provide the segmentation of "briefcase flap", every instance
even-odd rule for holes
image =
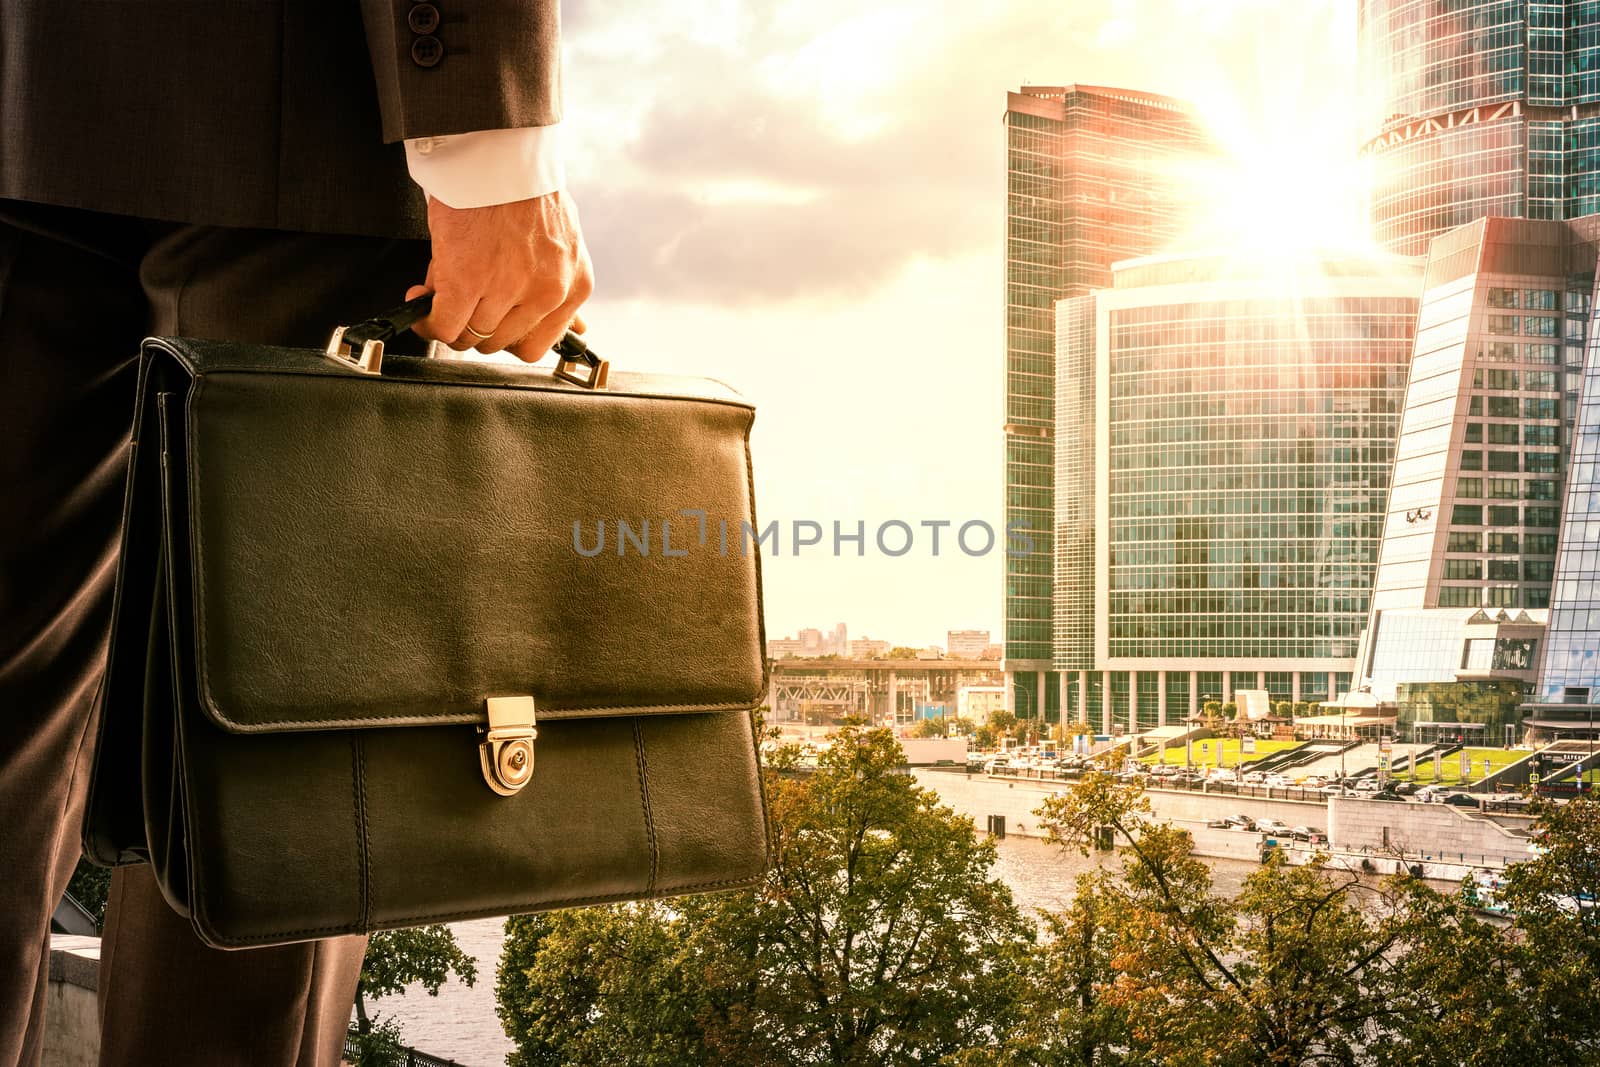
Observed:
[[[147,358],[177,358],[190,374],[180,415],[165,413],[168,506],[181,509],[189,562],[196,689],[207,717],[237,733],[483,723],[489,698],[532,696],[540,719],[748,710],[762,700],[766,684],[748,437],[754,408],[718,383],[615,375],[608,390],[585,390],[531,369],[390,357],[380,377],[342,369],[316,353],[162,340],[147,345]]]

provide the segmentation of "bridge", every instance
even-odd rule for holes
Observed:
[[[787,658],[771,661],[771,708],[775,721],[820,721],[849,715],[880,723],[893,712],[896,722],[913,722],[920,708],[942,705],[946,716],[956,716],[958,690],[969,686],[1004,687],[1004,677],[999,661],[892,659]]]

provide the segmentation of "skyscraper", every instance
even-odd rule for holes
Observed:
[[[1055,478],[1055,302],[1108,284],[1113,261],[1152,253],[1185,230],[1191,218],[1189,185],[1183,180],[1183,161],[1206,151],[1206,141],[1193,115],[1179,102],[1150,94],[1111,88],[1072,85],[1051,87],[1029,86],[1007,96],[1008,190],[1006,278],[1006,520],[1032,532],[1034,552],[1007,557],[1005,597],[1005,644],[1008,680],[1014,684],[1014,706],[1018,714],[1054,716],[1057,690],[1047,679],[1052,653],[1052,532]]]
[[[1385,531],[1362,656],[1362,676],[1376,700],[1396,702],[1400,729],[1420,738],[1438,730],[1498,744],[1514,732],[1518,706],[1528,695],[1547,650],[1545,633],[1560,550],[1575,581],[1567,583],[1569,646],[1591,644],[1582,555],[1595,470],[1574,465],[1572,442],[1593,305],[1600,218],[1555,222],[1490,217],[1465,225],[1433,240],[1427,265]],[[1582,660],[1562,656],[1563,669]]]
[[[1433,237],[1487,215],[1548,220],[1575,219],[1600,212],[1600,3],[1529,0],[1359,0],[1358,11],[1360,84],[1367,95],[1362,103],[1372,137],[1364,151],[1375,167],[1372,212],[1380,242],[1404,254],[1425,254]]]
[[[1235,255],[1167,255],[1117,264],[1112,288],[1058,304],[1058,440],[1069,440],[1080,425],[1093,426],[1090,469],[1056,495],[1058,565],[1055,661],[1067,713],[1099,727],[1142,729],[1184,720],[1208,699],[1225,700],[1239,689],[1265,689],[1281,700],[1326,700],[1348,687],[1371,590],[1416,313],[1421,266],[1411,258],[1357,253],[1282,254],[1250,252]],[[1082,539],[1093,547],[1087,582],[1062,580]]]

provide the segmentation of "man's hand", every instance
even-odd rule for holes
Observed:
[[[440,341],[459,351],[474,347],[485,353],[506,349],[529,363],[541,359],[573,323],[578,309],[593,290],[592,268],[572,200],[564,191],[558,191],[536,198],[487,207],[454,209],[431,197],[428,202],[432,257],[425,283],[408,291],[407,300],[430,291],[435,294],[431,313],[413,327],[420,336]]]

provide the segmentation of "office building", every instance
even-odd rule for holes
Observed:
[[[1361,656],[1361,682],[1377,701],[1395,703],[1403,737],[1459,734],[1495,745],[1517,736],[1518,707],[1530,698],[1541,667],[1560,703],[1569,665],[1582,672],[1583,648],[1594,642],[1582,579],[1592,465],[1578,469],[1570,460],[1592,312],[1600,217],[1565,223],[1486,217],[1434,239],[1428,260],[1382,548]],[[1561,557],[1570,559],[1564,597],[1552,596]],[[1558,632],[1553,606],[1564,603]]]
[[[1349,688],[1376,563],[1420,289],[1418,260],[1379,254],[1330,252],[1304,255],[1167,255],[1117,264],[1111,289],[1062,301],[1057,313],[1057,439],[1089,431],[1089,459],[1063,448],[1057,455],[1057,569],[1053,662],[1067,715],[1103,729],[1141,729],[1184,721],[1209,699],[1226,701],[1238,690],[1266,690],[1274,700],[1324,701]],[[1083,581],[1063,554],[1088,547],[1093,561]]]
[[[1154,252],[1190,227],[1192,186],[1184,176],[1184,162],[1209,150],[1194,116],[1179,102],[1151,94],[1096,86],[1027,86],[1007,98],[1006,407],[1006,519],[1031,531],[1036,551],[1006,558],[1004,643],[1015,711],[1023,715],[1056,715],[1057,687],[1049,681],[1052,651],[1052,534],[1056,428],[1053,309],[1058,300],[1108,285],[1112,262]],[[1092,566],[1092,559],[1072,557],[1073,566]]]
[[[986,630],[947,631],[946,656],[955,659],[984,659],[991,647],[990,632]]]
[[[1372,214],[1379,238],[1391,251],[1424,255],[1432,238],[1487,215],[1566,221],[1600,212],[1600,3],[1523,0],[1455,0],[1449,4],[1413,0],[1360,0],[1358,7],[1359,84],[1367,96],[1360,102],[1371,137],[1363,152],[1373,166]]]

